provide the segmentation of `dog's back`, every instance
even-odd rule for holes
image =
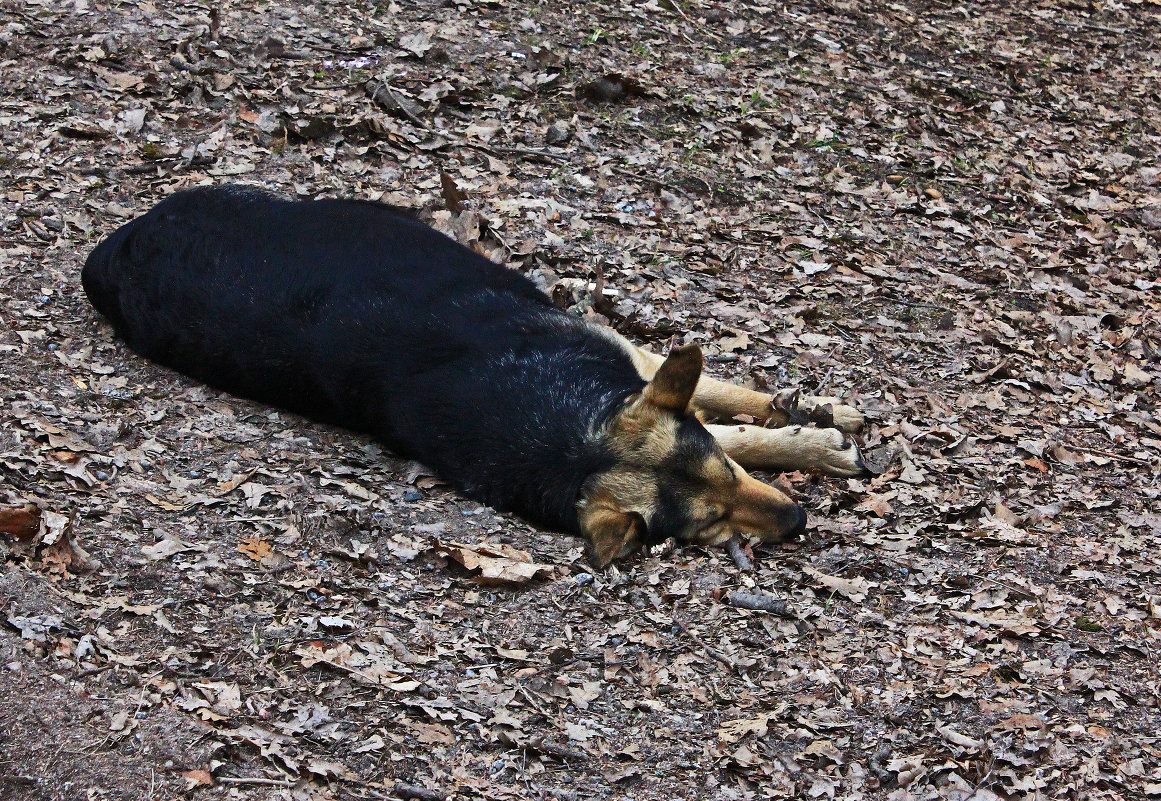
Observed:
[[[329,422],[373,433],[398,452],[425,462],[470,495],[552,527],[576,529],[575,499],[586,476],[607,467],[611,459],[592,436],[613,408],[644,385],[622,347],[560,311],[527,279],[472,252],[399,211],[379,204],[350,200],[284,201],[259,190],[228,187],[181,192],[115,232],[91,254],[82,273],[85,292],[131,347],[144,356],[221,389]]]

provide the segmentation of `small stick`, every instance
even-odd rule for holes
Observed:
[[[725,547],[738,569],[744,572],[748,572],[753,571],[754,567],[753,562],[745,552],[742,546],[740,538],[735,535],[725,543]]]
[[[517,155],[536,160],[540,160],[547,163],[565,163],[569,161],[567,157],[546,151],[525,148],[484,145],[479,143],[464,141],[454,141],[447,144],[492,153],[496,155],[505,154]]]
[[[1070,449],[1124,462],[1146,466],[1151,466],[1151,462],[1133,457],[1123,455],[1108,451],[1082,446],[1068,445],[1064,446]]]
[[[216,777],[215,781],[226,784],[243,785],[261,785],[284,786],[292,786],[293,782],[283,779],[276,779],[257,777],[237,777],[223,776],[221,777]]]
[[[589,757],[584,752],[554,743],[548,741],[539,737],[534,737],[527,743],[525,747],[557,758],[562,760],[587,761]]]
[[[732,591],[727,594],[728,600],[737,607],[759,611],[763,611],[783,617],[793,617],[788,608],[787,603],[784,599],[773,598],[769,595],[736,591]]]
[[[707,655],[732,669],[736,669],[737,665],[733,659],[711,647],[686,625],[677,615],[677,606],[675,605],[673,620],[685,634],[705,651]]]
[[[403,113],[412,123],[424,130],[428,130],[429,126],[412,112],[407,106],[396,94],[386,82],[379,82],[371,92],[371,99],[378,103],[390,112],[397,109]],[[381,92],[386,95],[386,101],[376,97]]]
[[[418,799],[418,801],[446,801],[447,795],[443,792],[401,782],[397,782],[394,786],[392,793],[399,798],[408,799]]]
[[[694,199],[682,188],[672,183],[625,169],[617,166],[609,165],[611,169],[621,175],[668,189],[684,197],[692,202]],[[712,192],[712,187],[703,179],[697,176],[691,176],[701,181],[706,184],[708,190]]]
[[[1026,600],[1031,600],[1036,596],[1028,590],[985,576],[972,573],[967,573],[968,576],[992,583],[1009,590],[1014,593],[1019,597]]]

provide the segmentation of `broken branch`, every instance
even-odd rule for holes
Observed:
[[[752,561],[746,553],[739,537],[735,535],[725,543],[725,548],[733,560],[738,569],[744,572],[749,572],[753,570],[754,566]]]
[[[786,601],[763,594],[738,591],[732,591],[726,595],[728,599],[735,606],[751,610],[768,612],[783,617],[792,617]]]

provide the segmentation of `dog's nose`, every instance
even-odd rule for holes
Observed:
[[[786,540],[795,540],[800,538],[805,532],[807,520],[807,516],[802,506],[794,505],[790,511],[791,522],[786,531],[784,538]]]

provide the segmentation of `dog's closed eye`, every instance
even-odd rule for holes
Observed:
[[[695,527],[698,529],[704,529],[724,519],[727,515],[727,511],[724,506],[714,506],[702,514],[695,517]]]

